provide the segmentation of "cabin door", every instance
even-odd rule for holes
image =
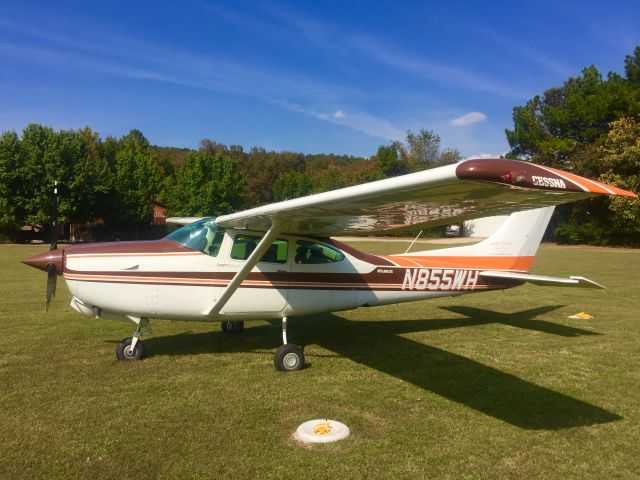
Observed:
[[[254,313],[258,314],[265,313],[273,314],[285,310],[289,290],[286,283],[290,271],[289,248],[288,240],[284,238],[276,238],[260,261],[248,276],[223,309],[223,313],[233,314]],[[229,260],[239,268],[254,250],[262,237],[258,235],[237,232],[233,237],[233,242],[229,254]]]

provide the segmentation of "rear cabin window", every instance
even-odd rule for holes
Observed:
[[[314,242],[303,240],[299,240],[296,242],[295,259],[296,264],[320,264],[335,263],[343,261],[345,257],[343,253],[336,249],[326,245]]]
[[[236,234],[231,251],[231,258],[237,260],[247,260],[262,238],[258,236],[241,234]],[[260,262],[283,264],[287,262],[288,252],[288,241],[284,239],[276,239],[261,258]]]
[[[183,245],[188,248],[202,252],[213,257],[217,257],[224,235],[224,229],[219,228],[215,223],[215,219],[210,219],[201,220],[183,227],[169,234],[166,238],[173,240]]]

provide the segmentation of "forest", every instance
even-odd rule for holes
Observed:
[[[417,171],[460,161],[462,157],[457,149],[443,148],[440,136],[431,130],[408,131],[404,140],[382,145],[368,158],[329,154],[308,154],[286,151],[276,152],[253,146],[248,152],[238,145],[226,145],[210,139],[203,139],[197,150],[152,145],[138,129],[118,138],[101,136],[89,127],[73,130],[55,130],[49,126],[31,123],[20,132],[6,131],[0,135],[0,232],[3,238],[11,240],[20,226],[38,226],[46,229],[50,222],[52,184],[60,184],[59,219],[62,223],[92,222],[99,218],[111,229],[141,228],[150,223],[153,201],[166,205],[170,216],[219,215],[268,203]],[[640,45],[625,60],[624,74],[612,72],[604,75],[593,65],[583,69],[581,73],[513,108],[513,127],[504,131],[510,147],[507,157],[551,166],[596,179],[636,192],[640,191]],[[560,242],[640,246],[640,201],[624,198],[603,199],[597,198],[558,208],[548,236]]]

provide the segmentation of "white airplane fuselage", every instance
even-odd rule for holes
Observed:
[[[431,262],[425,257],[411,260],[406,257],[368,255],[329,239],[318,239],[281,235],[278,241],[287,243],[286,259],[280,258],[278,262],[260,261],[218,314],[209,314],[212,308],[244,261],[232,258],[231,252],[236,234],[247,235],[245,231],[227,230],[215,258],[200,251],[188,249],[173,240],[165,239],[147,242],[125,242],[71,246],[64,250],[62,274],[73,297],[71,307],[87,315],[124,316],[200,321],[267,319],[352,309],[363,306],[373,306],[511,287],[522,283],[512,281],[488,282],[478,276],[479,271],[488,269],[489,265],[480,265],[476,268],[453,264],[444,266],[442,259],[437,257]],[[302,263],[296,259],[298,241],[319,245],[343,255],[342,260],[328,263]]]

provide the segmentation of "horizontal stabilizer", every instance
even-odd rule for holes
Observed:
[[[481,271],[480,276],[484,278],[509,279],[517,280],[543,286],[560,286],[604,289],[603,286],[584,277],[580,276],[571,276],[567,278],[554,277],[541,275],[536,275],[525,273],[502,271]]]

